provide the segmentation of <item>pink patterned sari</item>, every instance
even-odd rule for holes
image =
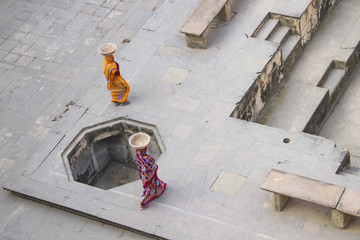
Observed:
[[[142,184],[144,189],[142,197],[141,208],[145,208],[148,207],[150,202],[162,194],[166,188],[166,184],[157,177],[157,171],[158,167],[155,163],[155,159],[146,153],[147,147],[143,149],[136,149],[136,160],[139,172],[140,179],[142,180]]]

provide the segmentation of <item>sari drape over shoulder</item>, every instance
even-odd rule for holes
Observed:
[[[125,103],[130,90],[130,86],[129,85],[123,78],[120,73],[119,69],[119,65],[118,63],[114,61],[114,57],[113,55],[108,57],[104,56],[103,71],[107,80],[107,89],[111,91],[112,98],[112,102]]]
[[[136,149],[136,160],[139,172],[140,179],[141,179],[144,190],[143,192],[141,206],[146,208],[150,202],[162,194],[166,188],[166,183],[165,183],[157,177],[157,173],[158,167],[155,163],[155,159],[146,153],[147,148],[142,149]]]

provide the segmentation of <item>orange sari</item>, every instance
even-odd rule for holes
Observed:
[[[119,68],[119,64],[114,61],[114,57],[113,55],[109,57],[105,56],[104,59],[103,67],[103,71],[107,80],[107,89],[111,91],[112,98],[112,102],[123,103],[127,102],[128,93],[129,95],[130,88],[129,84],[124,80],[120,73]]]

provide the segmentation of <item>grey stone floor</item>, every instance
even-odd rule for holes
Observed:
[[[290,170],[331,182],[333,171],[341,150],[334,147],[334,141],[301,133],[290,133],[283,130],[237,120],[227,117],[251,84],[257,72],[261,70],[278,45],[247,38],[269,11],[285,13],[300,13],[310,1],[261,0],[254,2],[249,0],[234,2],[235,18],[228,26],[214,31],[211,36],[209,50],[188,49],[179,30],[188,17],[201,1],[137,0],[112,1],[108,0],[60,1],[50,0],[28,1],[2,0],[1,4],[0,25],[0,73],[1,83],[0,120],[2,125],[0,131],[0,183],[4,186],[31,192],[42,199],[57,202],[99,217],[109,217],[114,221],[141,231],[172,239],[359,239],[360,223],[356,218],[346,230],[333,229],[329,223],[329,209],[296,200],[290,201],[285,211],[278,213],[273,210],[271,194],[260,190],[259,186],[269,170],[285,164]],[[126,117],[155,124],[158,128],[167,150],[159,161],[159,176],[169,184],[169,189],[144,212],[138,211],[142,186],[137,182],[109,191],[89,190],[82,186],[67,188],[68,179],[57,156],[82,127],[117,117]],[[12,195],[1,190],[0,219],[0,237],[7,239],[64,239],[68,238],[89,239],[147,239],[145,237]],[[113,40],[120,46],[115,56],[119,61],[123,75],[131,85],[130,99],[131,104],[123,108],[112,106],[101,69],[102,61],[96,50],[99,45]],[[290,145],[282,143],[285,136],[291,139]],[[101,209],[103,203],[111,212],[104,213]],[[357,184],[349,182],[338,180],[344,184]]]

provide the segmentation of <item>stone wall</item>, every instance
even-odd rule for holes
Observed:
[[[307,122],[303,130],[301,131],[311,134],[318,134],[321,128],[323,121],[326,117],[327,114],[330,107],[330,100],[329,91],[327,91],[326,94],[313,113],[311,117]]]
[[[283,71],[284,75],[287,75],[291,69],[293,65],[301,55],[304,48],[301,38],[299,38],[298,42],[292,50],[290,54],[288,55],[286,59],[284,59],[283,60]],[[282,57],[284,58],[284,56]]]
[[[259,114],[265,105],[267,101],[276,90],[278,86],[283,78],[282,69],[282,59],[281,50],[279,47],[277,50],[248,90],[243,97],[231,114],[230,116],[236,118],[249,121],[256,121]]]
[[[290,28],[291,29],[291,33],[294,34],[300,35],[300,19],[295,17],[289,16],[284,15],[276,13],[270,13],[270,17],[272,18],[279,19],[281,26],[285,26]]]
[[[360,43],[359,41],[355,47],[349,46],[344,46],[347,48],[341,50],[350,52],[350,56],[346,59],[343,59],[339,58],[334,60],[334,66],[335,68],[348,69],[351,75],[352,72],[355,68],[360,59]]]
[[[303,121],[297,126],[293,126],[290,130],[295,131],[301,131],[312,134],[318,134],[326,118],[331,112],[330,110],[336,105],[337,101],[342,94],[351,79],[351,75],[359,61],[360,45],[360,41],[355,48],[351,49],[345,49],[344,52],[346,56],[344,59],[339,58],[331,62],[323,77],[317,86],[322,87],[324,81],[326,81],[328,75],[331,70],[336,69],[341,69],[345,71],[344,76],[340,79],[330,96],[329,91],[323,96],[321,101],[312,101],[315,102],[320,102],[313,110],[310,106],[302,106],[308,111],[308,115],[311,117],[306,118],[306,114],[300,110],[299,111],[303,117]],[[324,92],[326,88],[322,88]]]
[[[300,27],[300,32],[299,33],[302,38],[303,42],[303,44],[305,44],[310,40],[312,35],[315,31],[319,25],[321,21],[327,13],[334,5],[336,0],[313,0],[309,5],[305,12],[301,15],[299,27]]]
[[[233,111],[230,116],[240,119],[250,121],[256,121],[260,113],[270,96],[275,92],[283,77],[284,69],[284,65],[281,53],[281,49],[278,49],[271,59],[246,93]],[[301,38],[301,43],[297,44],[295,48],[285,64],[285,73],[288,72],[292,64],[296,61],[296,57],[301,54],[304,45],[310,40],[313,33],[319,25],[322,19],[326,14],[334,5],[336,0],[313,0],[300,17],[287,16],[275,13],[270,13],[266,16],[252,35],[254,37],[264,24],[269,18],[274,18],[279,19],[282,26],[288,26],[291,30],[292,34],[298,34]]]
[[[290,28],[293,34],[299,35],[302,39],[302,44],[305,44],[311,39],[312,35],[318,27],[321,21],[324,17],[335,4],[336,0],[313,0],[308,6],[306,10],[302,13],[300,17],[288,16],[276,13],[270,13],[270,18],[275,18],[280,20],[282,26],[286,26]]]

